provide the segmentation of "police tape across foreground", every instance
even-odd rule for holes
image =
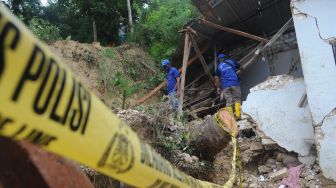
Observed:
[[[142,142],[137,135],[96,97],[74,78],[69,69],[62,64],[49,50],[46,46],[36,39],[18,19],[4,7],[0,5],[0,135],[17,140],[28,140],[43,147],[48,150],[86,165],[102,173],[126,183],[138,187],[222,187],[222,186],[194,179],[175,168],[158,154],[148,145]]]

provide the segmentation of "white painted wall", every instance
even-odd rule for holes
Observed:
[[[331,37],[336,37],[336,26],[335,22],[336,16],[336,1],[332,0],[293,0],[292,5],[293,15],[301,59],[305,81],[307,88],[308,97],[310,109],[312,113],[314,123],[317,124],[321,123],[324,117],[332,111],[336,106],[336,70],[335,61],[332,48],[328,41]]]
[[[299,108],[298,104],[302,96],[305,92],[305,85],[303,79],[292,81],[283,81],[280,79],[272,79],[262,84],[265,86],[255,86],[259,89],[253,89],[242,106],[243,112],[249,114],[256,122],[261,130],[268,136],[278,143],[282,147],[290,151],[294,151],[303,156],[308,156],[312,144],[305,142],[304,139],[314,139],[314,134],[311,117],[308,106],[304,108]]]
[[[300,54],[310,109],[313,121],[315,125],[322,126],[323,135],[315,135],[322,138],[319,144],[319,162],[324,175],[328,178],[332,179],[336,182],[336,116],[333,111],[336,107],[336,68],[334,55],[330,42],[336,38],[336,26],[335,22],[336,16],[336,0],[292,0],[291,5]]]

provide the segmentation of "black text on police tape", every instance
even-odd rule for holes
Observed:
[[[43,146],[48,146],[53,142],[57,140],[57,137],[39,130],[32,128],[26,124],[18,124],[13,118],[4,116],[0,113],[0,136],[2,132],[8,126],[13,126],[15,127],[14,132],[5,136],[8,136],[14,139],[21,139],[26,140],[35,144],[37,144]]]
[[[11,50],[15,50],[15,48],[16,48],[20,38],[20,33],[18,29],[15,25],[10,22],[9,22],[5,24],[0,34],[0,80],[1,78],[5,68],[5,49],[8,48]],[[14,34],[12,38],[8,39],[8,37],[7,37],[11,32]],[[4,20],[0,12],[0,20],[1,22]],[[8,40],[8,44],[6,43],[6,39]]]
[[[84,135],[90,114],[91,102],[91,94],[78,82],[61,67],[59,65],[54,58],[47,56],[43,49],[36,44],[33,44],[31,55],[26,61],[26,67],[20,78],[12,97],[12,102],[19,102],[20,96],[25,92],[27,96],[32,94],[28,84],[39,84],[40,88],[36,91],[35,99],[32,106],[35,113],[39,115],[48,115],[49,119],[62,125],[67,125],[73,133],[79,131]],[[19,39],[24,36],[12,22],[7,22],[3,28],[0,35],[0,80],[6,69],[6,64],[15,62],[15,60],[6,58],[5,54],[8,50],[17,53],[15,57],[20,57],[20,52],[14,51],[19,44]],[[66,91],[71,93],[68,98],[63,97],[66,93],[64,88],[71,88]],[[60,106],[62,100],[67,101],[67,105]],[[72,84],[65,84],[68,79],[70,79]],[[5,43],[10,41],[9,46]],[[38,66],[37,70],[33,69]]]

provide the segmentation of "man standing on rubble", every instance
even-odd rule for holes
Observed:
[[[217,93],[221,95],[221,101],[225,98],[226,104],[226,109],[231,112],[233,113],[237,121],[241,118],[241,95],[240,82],[238,77],[237,72],[240,67],[240,63],[239,65],[235,60],[229,59],[227,55],[223,54],[219,54],[218,57],[218,64],[216,72],[215,77],[216,82],[215,82],[217,89]],[[221,81],[220,83],[219,79],[220,77]]]
[[[179,102],[178,97],[179,93],[180,75],[179,71],[174,67],[172,67],[169,60],[166,59],[162,61],[162,66],[166,72],[167,73],[166,78],[167,84],[167,88],[169,101],[171,108],[176,113],[179,107]]]

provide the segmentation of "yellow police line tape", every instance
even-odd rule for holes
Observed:
[[[160,187],[191,187],[195,188],[202,187],[224,187],[195,179],[178,170],[158,154],[148,145],[140,141],[139,137],[123,122],[104,105],[98,98],[94,96],[80,83],[75,79],[69,70],[49,51],[47,47],[34,37],[16,17],[2,5],[0,5],[0,135],[17,140],[24,139],[40,145],[50,151],[86,165],[102,173],[133,186],[153,188]]]
[[[231,170],[228,181],[224,185],[228,187],[233,187],[236,177],[236,166],[238,166],[238,172],[239,176],[238,177],[237,186],[241,188],[242,186],[241,173],[242,175],[242,166],[240,158],[240,152],[239,145],[237,141],[238,130],[238,126],[234,118],[232,111],[225,109],[227,108],[222,108],[214,115],[214,119],[215,121],[220,127],[231,135],[232,144],[233,150],[233,154],[231,164]],[[222,111],[226,111],[226,113],[221,113]]]

